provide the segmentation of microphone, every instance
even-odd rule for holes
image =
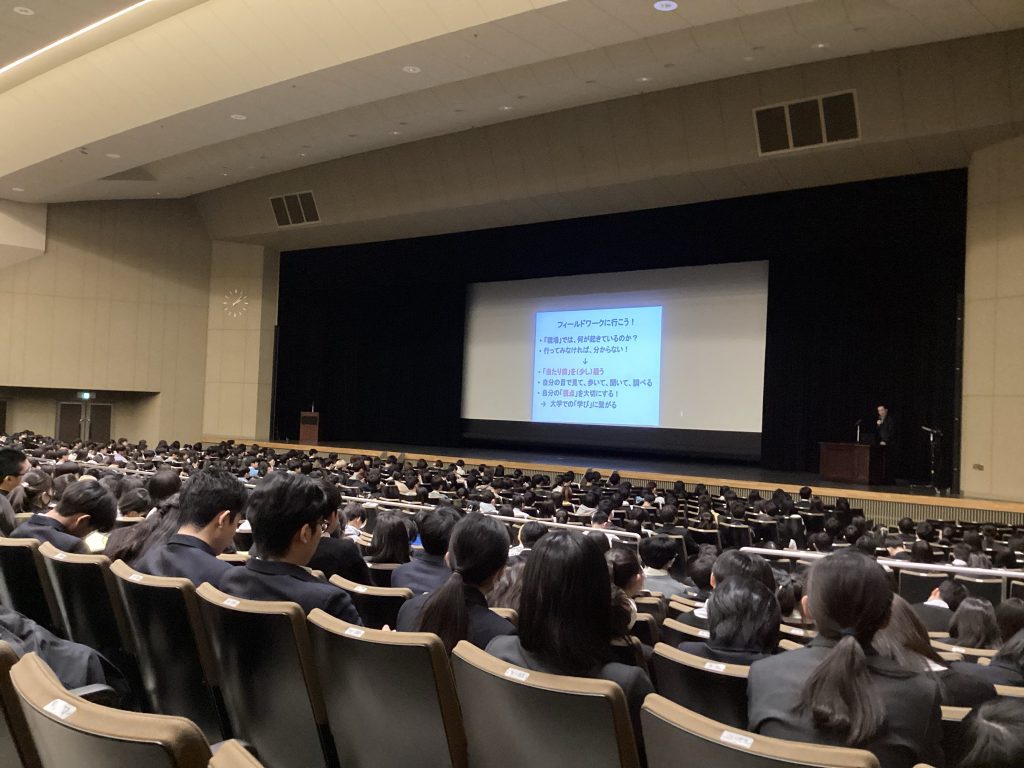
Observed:
[[[941,430],[928,427],[922,425],[921,428],[924,431],[931,434],[941,435],[943,434]]]
[[[862,423],[862,419],[858,419],[855,423],[855,426],[860,426]]]

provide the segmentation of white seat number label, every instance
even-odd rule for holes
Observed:
[[[45,705],[44,710],[62,720],[65,720],[77,711],[76,707],[60,699],[55,699]]]
[[[505,677],[520,681],[524,681],[528,679],[529,673],[522,670],[509,667],[504,673]]]
[[[744,749],[749,749],[753,744],[754,740],[750,737],[740,734],[728,731],[723,731],[720,737],[720,741],[740,747]]]

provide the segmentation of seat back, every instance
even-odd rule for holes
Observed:
[[[58,607],[51,583],[39,552],[39,542],[33,539],[21,538],[0,538],[0,603],[18,612],[58,635],[64,635]]]
[[[119,559],[111,566],[135,642],[140,675],[150,705],[156,713],[186,717],[196,723],[212,743],[230,737],[230,727],[224,714],[219,690],[216,686],[216,670],[206,630],[202,622],[194,586],[188,579],[153,576],[139,573]]]
[[[1009,597],[1015,597],[1024,599],[1024,581],[1013,579],[1008,584]]]
[[[659,625],[654,616],[646,613],[638,613],[635,621],[630,630],[630,634],[639,639],[640,642],[648,646],[652,646],[659,641]]]
[[[942,748],[949,765],[957,765],[960,761],[969,745],[963,740],[964,730],[964,720],[971,710],[965,707],[942,706]]]
[[[354,626],[315,608],[308,617],[312,645],[331,728],[342,766],[415,765],[424,768],[466,768],[465,736],[454,682],[445,649],[437,636],[430,633],[389,632]],[[352,702],[358,702],[358,717],[353,717]]]
[[[209,762],[209,768],[263,768],[262,764],[237,740],[231,739],[221,744]]]
[[[686,765],[703,766],[727,766],[731,768],[880,768],[874,754],[864,750],[821,746],[772,738],[733,728],[680,706],[657,694],[647,696],[642,708],[641,717],[649,768],[675,768],[680,765],[680,755],[686,755]]]
[[[940,585],[948,577],[942,573],[926,573],[900,569],[898,577],[899,581],[898,590],[901,597],[911,604],[923,603],[927,601],[932,591]]]
[[[1001,602],[1003,598],[1004,586],[1004,580],[997,578],[978,578],[959,575],[955,575],[955,580],[963,585],[971,596],[989,600],[994,606],[998,606]]]
[[[355,607],[366,626],[377,629],[387,626],[391,628],[395,627],[399,610],[405,602],[413,596],[409,588],[389,588],[368,586],[353,582],[338,575],[334,575],[330,578],[330,583],[346,591],[351,598]]]
[[[128,712],[93,703],[74,695],[65,689],[51,670],[35,653],[28,653],[11,670],[10,674],[43,768],[64,768],[72,764],[78,768],[196,768],[206,765],[211,755],[209,746],[198,727],[184,718]]]
[[[947,653],[957,654],[961,655],[964,661],[977,663],[980,659],[985,658],[989,659],[998,654],[997,650],[967,648],[962,646],[943,643],[932,639],[931,644],[937,651]]]
[[[469,761],[475,768],[506,768],[510,766],[542,766],[585,765],[589,768],[639,768],[639,758],[624,694],[618,685],[607,680],[559,676],[523,669],[495,658],[462,640],[453,651],[452,663],[466,731]],[[564,723],[566,727],[553,728],[552,723]]]
[[[692,641],[700,642],[710,638],[710,632],[706,630],[672,619],[667,619],[660,625],[660,641],[673,647],[678,646],[681,642]]]
[[[40,761],[33,742],[29,734],[27,725],[10,678],[10,670],[18,660],[16,653],[7,643],[0,641],[0,766],[15,768],[40,768]]]
[[[684,652],[660,642],[655,646],[652,660],[659,693],[680,705],[729,726],[747,729],[747,679],[750,667],[717,662]]]
[[[388,588],[392,586],[392,577],[393,571],[401,564],[395,563],[369,563],[368,566],[370,576],[374,586]]]
[[[815,630],[805,627],[794,627],[784,623],[780,625],[780,635],[797,643],[806,644],[810,642],[818,634]]]
[[[267,764],[287,768],[308,768],[312,766],[336,766],[336,757],[312,656],[304,615],[300,607],[293,602],[255,601],[231,597],[205,582],[197,590],[203,622],[208,631],[223,697],[235,736],[253,746],[259,759]]]

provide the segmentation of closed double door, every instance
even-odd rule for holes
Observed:
[[[59,403],[57,415],[57,438],[62,442],[71,443],[82,441],[103,443],[111,440],[112,404],[74,401]]]

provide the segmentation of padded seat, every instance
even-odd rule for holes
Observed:
[[[277,768],[337,768],[337,758],[326,715],[303,612],[295,602],[245,600],[227,595],[205,582],[197,590],[203,622],[208,631],[224,700],[236,737],[251,745],[260,760]]]
[[[641,717],[649,768],[677,768],[681,765],[738,768],[880,768],[874,754],[864,750],[825,746],[776,739],[733,728],[680,706],[657,694],[650,694],[642,707]]]
[[[413,594],[409,588],[389,588],[368,586],[353,582],[338,575],[334,575],[330,578],[330,583],[346,591],[351,598],[356,609],[366,626],[377,629],[387,626],[393,629],[396,625],[398,613],[405,601],[412,598]]]
[[[33,539],[19,538],[0,538],[0,603],[18,612],[60,636],[64,635],[58,604],[39,549],[39,542]]]
[[[635,637],[643,644],[649,646],[655,645],[659,640],[659,626],[655,616],[645,613],[638,613],[635,621],[629,633]]]
[[[940,584],[948,578],[947,574],[934,572],[922,572],[900,569],[898,576],[898,594],[909,603],[914,604],[924,603],[928,600],[932,591],[940,586]]]
[[[10,645],[0,640],[0,766],[7,768],[40,768],[41,764],[35,746],[29,733],[26,721],[10,678],[10,670],[18,660],[18,656]]]
[[[674,647],[685,641],[693,641],[702,642],[710,639],[710,632],[706,630],[672,619],[666,619],[661,626],[660,631],[661,642]]]
[[[209,768],[263,768],[262,764],[238,741],[232,739],[221,744],[209,762]]]
[[[780,636],[798,643],[805,644],[809,643],[818,634],[815,630],[805,627],[795,627],[782,623],[780,626]]]
[[[141,679],[151,708],[157,713],[187,717],[198,725],[210,741],[217,742],[232,735],[216,678],[216,666],[205,627],[203,623],[194,585],[188,579],[152,576],[135,571],[119,559],[111,565],[135,641]]]
[[[121,711],[90,702],[66,690],[46,664],[34,653],[28,653],[13,667],[9,673],[44,768],[139,768],[205,768],[211,756],[210,748],[200,729],[185,718]]]
[[[374,586],[386,588],[391,588],[392,584],[392,577],[393,571],[401,565],[397,563],[369,563],[368,568],[371,580]]]
[[[624,694],[618,685],[607,680],[561,676],[523,669],[491,656],[463,640],[455,647],[451,658],[466,731],[469,761],[473,768],[507,768],[511,766],[530,766],[534,768],[561,768],[584,765],[590,768],[639,768],[640,762]]]
[[[979,578],[957,575],[954,580],[963,585],[971,596],[988,600],[995,606],[999,605],[1003,599],[1004,585],[1003,579],[997,578]]]
[[[341,765],[355,768],[414,765],[418,768],[463,768],[467,765],[465,735],[454,681],[444,646],[435,634],[384,631],[354,626],[315,608],[308,617],[313,654],[323,692],[329,724],[335,738]],[[352,710],[357,701],[357,714]]]
[[[747,729],[747,679],[750,667],[717,662],[681,651],[662,642],[655,646],[652,661],[655,671],[658,692],[672,701],[693,711],[732,727]]]

